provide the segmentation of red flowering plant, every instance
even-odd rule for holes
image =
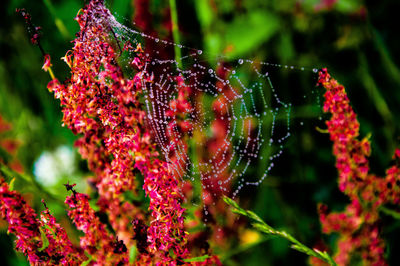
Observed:
[[[136,255],[136,264],[153,263],[160,265],[184,264],[188,255],[187,244],[187,233],[184,227],[184,210],[182,206],[183,198],[179,180],[169,169],[169,165],[161,160],[144,122],[145,113],[142,109],[139,99],[143,87],[152,82],[152,76],[143,67],[146,60],[140,43],[134,48],[128,41],[121,50],[119,41],[112,38],[115,34],[109,23],[111,15],[108,9],[104,7],[103,1],[92,1],[81,10],[76,18],[81,30],[74,42],[74,47],[63,58],[71,69],[71,78],[64,83],[60,83],[51,72],[50,57],[44,53],[45,61],[43,69],[50,72],[53,79],[48,85],[48,89],[60,100],[64,116],[63,123],[75,133],[83,136],[75,142],[82,157],[88,161],[89,168],[95,175],[89,180],[99,194],[98,203],[101,212],[108,214],[108,220],[114,233],[109,232],[105,225],[101,222],[89,204],[89,197],[74,190],[73,185],[66,184],[66,189],[73,192],[65,201],[69,208],[68,214],[78,229],[84,233],[76,250],[78,256],[72,256],[77,263],[85,260],[93,264],[128,264],[128,247],[131,263]],[[148,209],[150,214],[134,205],[127,197],[139,189],[136,177],[137,172],[143,176],[143,188],[150,201]],[[130,65],[137,69],[133,79],[126,79],[117,61],[118,56],[124,51],[136,53]],[[185,104],[185,85],[177,78],[177,82],[182,88],[182,93],[178,100],[178,105]],[[28,256],[32,264],[45,259],[30,256],[28,250],[35,252],[35,248],[21,250]],[[34,31],[39,30],[31,24],[29,14],[24,10],[19,10]],[[205,256],[203,263],[218,263],[218,258]],[[38,34],[34,33],[35,43],[41,48]],[[37,229],[32,237],[40,237]],[[138,250],[140,254],[134,255],[134,250]],[[182,126],[186,126],[187,122],[181,121]],[[41,241],[35,241],[39,248]],[[50,248],[40,248],[41,252]],[[17,207],[10,203],[10,208]],[[67,262],[74,264],[73,259]],[[16,231],[24,236],[24,232]],[[115,48],[120,49],[116,54]]]
[[[91,1],[78,15],[77,20],[81,28],[75,43],[72,53],[67,53],[65,60],[71,67],[71,80],[64,85],[54,80],[47,86],[60,100],[63,107],[64,122],[72,131],[84,135],[76,144],[83,157],[88,160],[90,168],[96,175],[91,181],[97,188],[99,193],[99,205],[109,216],[109,220],[119,239],[128,246],[132,246],[132,219],[142,220],[144,214],[126,200],[124,192],[136,190],[135,172],[139,171],[144,177],[143,188],[150,199],[151,221],[147,229],[147,244],[142,243],[142,248],[146,247],[146,252],[141,253],[138,261],[146,262],[153,258],[162,264],[180,261],[187,257],[186,240],[186,233],[183,226],[183,214],[184,210],[181,206],[182,198],[178,182],[168,170],[167,164],[158,159],[158,153],[150,139],[150,133],[145,131],[144,122],[145,113],[141,110],[138,98],[143,86],[152,81],[152,77],[142,69],[143,52],[139,44],[135,49],[136,56],[132,62],[138,70],[133,79],[125,79],[121,70],[116,61],[117,55],[110,40],[111,29],[108,23],[110,14],[100,1]]]
[[[386,177],[382,178],[370,173],[368,159],[371,152],[370,142],[368,137],[358,140],[360,126],[343,86],[333,79],[326,69],[322,69],[319,73],[318,84],[326,89],[323,110],[332,114],[330,121],[326,122],[331,141],[333,141],[333,153],[336,158],[336,167],[338,171],[338,183],[340,191],[349,197],[350,203],[343,212],[329,212],[326,205],[319,205],[320,218],[323,232],[328,234],[334,232],[339,233],[338,245],[335,260],[340,265],[348,265],[357,258],[367,265],[386,265],[384,257],[385,249],[385,243],[380,236],[379,213],[386,204],[400,204],[400,176],[399,161],[400,150],[396,149],[393,157],[395,164],[386,171]]]
[[[220,81],[229,79],[229,67],[222,64],[215,71],[215,89],[222,93],[211,102],[213,119],[210,125],[213,137],[203,137],[200,142],[208,150],[197,158],[204,167],[199,170],[203,176],[201,182],[203,202],[189,217],[185,204],[190,199],[193,187],[181,179],[187,163],[188,140],[195,127],[190,117],[193,112],[202,112],[193,99],[198,96],[187,80],[175,72],[168,76],[176,89],[176,97],[161,103],[154,109],[166,111],[161,115],[157,111],[155,119],[166,118],[159,127],[164,134],[161,141],[154,136],[142,99],[155,83],[155,77],[162,75],[162,70],[151,66],[150,59],[155,52],[163,59],[171,52],[166,48],[160,52],[135,40],[134,44],[117,35],[111,23],[114,19],[102,0],[91,0],[75,17],[80,29],[73,43],[73,48],[62,58],[70,68],[70,77],[62,83],[53,75],[50,56],[41,48],[39,28],[33,26],[29,14],[24,10],[20,10],[30,29],[32,42],[40,47],[44,58],[43,69],[49,72],[52,79],[46,88],[60,101],[63,116],[62,123],[80,138],[74,143],[94,175],[88,180],[96,196],[96,211],[88,195],[78,192],[74,184],[64,184],[70,194],[65,201],[68,215],[81,234],[79,243],[70,240],[65,229],[58,223],[43,200],[44,208],[39,217],[12,185],[0,178],[0,213],[9,225],[8,231],[16,236],[16,249],[26,255],[32,265],[129,265],[182,265],[186,264],[221,265],[220,259],[212,253],[207,240],[230,249],[228,237],[237,237],[239,231],[235,217],[226,207],[227,202],[234,211],[251,219],[255,228],[263,233],[287,239],[294,249],[314,257],[310,262],[348,265],[358,254],[366,264],[384,265],[384,241],[380,238],[379,213],[385,204],[399,204],[399,169],[400,151],[396,150],[394,158],[397,164],[388,170],[386,178],[379,178],[369,173],[368,160],[370,145],[368,138],[358,141],[359,125],[343,87],[336,82],[325,70],[320,70],[318,83],[326,89],[324,111],[333,114],[327,124],[339,174],[339,189],[349,197],[351,202],[343,213],[329,213],[325,204],[318,207],[324,233],[339,232],[338,248],[335,257],[331,258],[327,252],[307,247],[287,232],[274,229],[254,213],[243,209],[234,201],[221,196],[232,195],[232,182],[228,159],[233,155],[233,144],[226,141],[229,132],[231,115],[228,110],[233,107],[234,91],[227,83]],[[138,27],[155,40],[157,34],[151,26],[148,1],[137,0],[136,19]],[[251,118],[247,116],[243,128],[250,140],[255,132]],[[125,73],[120,60],[126,55],[129,59],[130,74]],[[160,144],[169,144],[167,158],[162,157]],[[143,190],[149,201],[136,200]],[[166,31],[171,34],[175,26],[165,23]],[[213,230],[198,230],[200,223]],[[100,214],[105,214],[106,220],[100,218]],[[250,143],[254,148],[258,143]]]
[[[351,200],[343,212],[329,212],[328,207],[322,203],[318,207],[323,234],[338,233],[336,253],[334,257],[330,257],[326,251],[320,251],[321,243],[318,248],[310,249],[302,244],[286,232],[273,229],[254,213],[241,208],[229,198],[225,198],[226,203],[231,205],[234,212],[247,217],[254,221],[253,227],[268,235],[279,235],[293,243],[292,248],[310,255],[310,264],[315,265],[352,265],[357,262],[366,265],[386,265],[385,254],[385,242],[381,237],[380,212],[385,212],[398,218],[398,212],[386,208],[385,204],[399,205],[400,179],[400,171],[399,167],[400,157],[400,149],[396,149],[393,156],[395,164],[386,171],[386,177],[382,178],[369,173],[368,157],[372,151],[368,137],[358,141],[360,125],[352,108],[344,87],[331,77],[325,68],[319,71],[318,85],[322,86],[326,91],[324,95],[325,100],[323,110],[332,114],[330,120],[326,121],[327,131],[333,144],[333,153],[336,158],[336,167],[339,176],[338,181],[339,189]]]

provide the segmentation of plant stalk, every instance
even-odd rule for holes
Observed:
[[[181,50],[178,46],[180,43],[180,37],[178,25],[178,18],[176,4],[176,0],[169,0],[171,16],[172,30],[174,45],[175,59],[177,63],[178,68],[182,68],[181,54]]]

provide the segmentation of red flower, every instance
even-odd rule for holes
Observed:
[[[324,107],[324,112],[330,112],[332,116],[330,120],[326,122],[333,145],[333,153],[336,157],[336,166],[339,177],[339,187],[352,201],[342,213],[328,213],[325,208],[320,208],[320,218],[324,233],[339,232],[338,251],[335,257],[336,262],[340,265],[347,265],[355,254],[359,253],[365,264],[372,265],[385,265],[384,254],[384,242],[379,236],[379,229],[378,225],[379,215],[378,208],[385,203],[399,204],[400,200],[400,187],[396,184],[400,182],[400,170],[397,165],[388,169],[386,178],[381,178],[369,173],[368,157],[371,149],[368,137],[358,141],[359,131],[359,125],[344,88],[328,74],[327,70],[323,69],[319,74],[319,79],[318,83],[326,89]],[[397,148],[394,158],[400,154]]]
[[[47,72],[50,67],[52,66],[50,56],[49,54],[45,54],[44,59],[44,63],[42,67],[43,70]]]
[[[135,49],[136,56],[132,64],[139,70],[133,79],[125,79],[121,69],[117,63],[117,57],[109,39],[112,29],[109,23],[111,15],[100,0],[93,0],[76,16],[81,30],[77,35],[72,52],[66,54],[65,60],[71,67],[71,77],[67,83],[62,84],[55,80],[51,81],[48,87],[61,102],[64,115],[63,121],[74,133],[83,135],[76,143],[83,158],[88,160],[89,168],[97,175],[90,180],[97,188],[99,195],[98,206],[108,214],[109,220],[119,239],[129,248],[133,243],[131,221],[144,214],[125,198],[125,192],[133,193],[137,190],[135,173],[138,169],[144,177],[143,189],[150,198],[150,211],[153,219],[148,227],[146,252],[158,254],[155,258],[169,264],[187,257],[186,242],[186,233],[184,229],[184,210],[181,206],[183,199],[180,190],[180,184],[172,174],[167,163],[161,161],[144,123],[145,112],[141,108],[139,98],[143,86],[152,82],[154,76],[141,69],[145,62],[140,44]],[[112,261],[108,251],[115,249],[114,239],[100,222],[89,205],[87,196],[76,192],[65,201],[70,207],[69,214],[73,219],[78,228],[86,234],[81,239],[81,245],[98,263]],[[184,94],[180,99],[182,105],[186,108]],[[132,49],[131,45],[124,45],[124,50]],[[125,257],[115,256],[114,262]],[[173,250],[173,256],[168,252]],[[186,124],[181,125],[186,128]]]
[[[57,264],[78,265],[83,261],[82,253],[72,245],[65,232],[56,222],[54,217],[50,214],[47,208],[41,213],[41,220],[37,219],[34,210],[29,206],[18,192],[9,190],[8,184],[2,179],[0,179],[0,211],[1,215],[9,224],[8,232],[15,234],[16,238],[16,249],[26,255],[30,263],[36,265],[53,265]],[[48,241],[47,245],[44,239]]]
[[[123,248],[124,245],[122,240],[114,240],[114,237],[109,234],[106,229],[104,224],[102,224],[89,204],[89,199],[87,195],[76,192],[73,188],[67,186],[73,193],[72,195],[67,197],[65,203],[69,206],[68,214],[76,225],[77,229],[83,231],[85,235],[80,238],[80,247],[87,252],[90,256],[91,261],[93,261],[95,265],[102,265],[106,264],[113,265],[120,263],[126,264],[128,260],[127,250]]]

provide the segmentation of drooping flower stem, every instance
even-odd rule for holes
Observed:
[[[29,33],[31,40],[30,38],[31,43],[38,46],[41,52],[45,62],[44,63],[42,69],[43,69],[47,72],[49,72],[49,74],[52,80],[56,79],[51,67],[52,66],[51,64],[50,55],[46,53],[40,42],[41,34],[41,27],[40,27],[33,25],[32,21],[31,16],[26,10],[22,8],[23,9],[16,9],[16,12],[22,16],[24,18],[28,33]],[[57,18],[56,20],[56,24],[58,27],[58,24],[63,25],[62,22],[57,23]]]

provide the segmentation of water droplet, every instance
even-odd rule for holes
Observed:
[[[202,50],[198,50],[197,52],[200,56],[203,52]]]
[[[238,62],[239,64],[243,64],[243,59],[239,59]]]

